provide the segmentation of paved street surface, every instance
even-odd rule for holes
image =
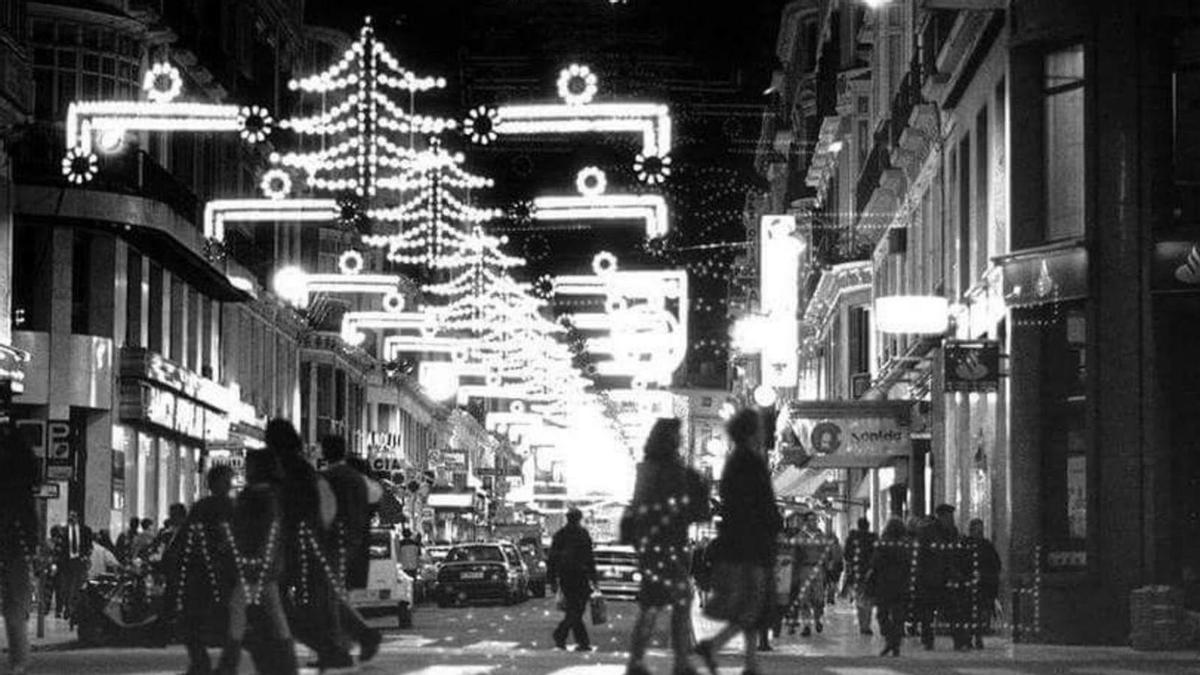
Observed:
[[[636,611],[633,603],[611,602],[609,626],[590,627],[597,652],[586,654],[555,651],[549,636],[559,617],[551,599],[534,600],[512,607],[417,608],[412,630],[399,631],[380,621],[389,631],[378,659],[358,670],[365,675],[380,673],[413,675],[621,675],[629,629]],[[902,658],[879,658],[880,638],[859,636],[849,607],[834,608],[824,634],[807,639],[784,635],[772,653],[761,655],[765,674],[803,673],[830,675],[913,675],[929,673],[960,675],[1139,675],[1200,673],[1200,654],[1143,654],[1120,648],[1075,648],[1013,645],[994,639],[985,651],[959,654],[950,651],[948,638],[939,641],[939,651],[925,652],[911,640]],[[33,673],[126,673],[132,675],[178,674],[185,668],[183,649],[77,649],[66,643],[45,646],[35,654]],[[647,664],[656,673],[670,673],[670,658],[665,648],[665,618]],[[722,675],[740,674],[740,658],[731,650],[721,656]],[[697,617],[697,632],[702,638],[717,626]],[[242,672],[251,673],[247,657]],[[301,649],[302,664],[309,656]]]

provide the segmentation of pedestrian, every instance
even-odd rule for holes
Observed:
[[[132,555],[133,543],[137,536],[140,525],[140,519],[136,517],[130,517],[128,529],[120,534],[117,540],[115,553],[122,564],[129,565],[132,561],[133,557]]]
[[[234,513],[234,502],[231,496],[233,472],[229,465],[219,464],[209,469],[205,481],[210,494],[196,502],[177,536],[173,540],[169,557],[172,571],[166,595],[167,600],[176,602],[179,619],[180,637],[188,652],[189,666],[186,675],[207,675],[212,669],[206,645],[223,643],[228,630],[228,606],[236,574],[233,550],[229,540]]]
[[[973,584],[970,621],[974,648],[983,649],[983,634],[989,630],[999,590],[1001,563],[999,555],[993,543],[984,537],[984,525],[982,519],[976,518],[968,522],[968,536],[966,542],[971,558]]]
[[[830,550],[827,565],[826,590],[826,605],[835,605],[837,590],[844,571],[844,563],[843,552],[839,538],[833,530],[829,529],[826,535],[830,542]]]
[[[367,662],[374,658],[382,641],[381,632],[368,626],[362,617],[338,591],[342,589],[365,589],[368,581],[369,553],[368,531],[370,526],[372,507],[381,497],[382,489],[379,485],[348,463],[345,442],[342,437],[330,435],[321,439],[322,453],[327,465],[323,475],[332,489],[337,505],[336,515],[329,533],[329,550],[334,552],[335,568],[334,573],[341,575],[332,589],[331,602],[337,606],[337,624],[330,627],[338,636],[342,649],[347,651],[350,639],[360,645],[360,662]]]
[[[93,533],[91,529],[80,522],[77,511],[69,510],[66,525],[62,528],[62,547],[58,558],[59,582],[56,592],[61,595],[65,611],[64,615],[72,625],[78,618],[78,611],[79,592],[87,578],[87,572],[93,548]]]
[[[798,607],[803,626],[800,634],[804,637],[811,637],[814,626],[817,633],[822,633],[825,608],[827,601],[827,585],[834,563],[835,557],[840,556],[835,541],[821,530],[817,514],[811,510],[803,513],[803,526],[798,537],[798,558],[797,569],[799,580]]]
[[[337,513],[336,498],[327,480],[319,474],[304,456],[302,439],[289,421],[277,418],[269,421],[265,433],[266,449],[276,458],[282,477],[281,501],[286,583],[292,589],[289,620],[294,636],[317,653],[317,667],[323,670],[353,667],[354,660],[329,627],[337,625],[339,608],[333,600],[341,590],[333,570],[332,552],[327,550],[328,534]]]
[[[120,563],[110,548],[103,545],[103,536],[98,536],[93,546],[88,562],[86,580],[91,581],[102,575],[108,574],[119,570]],[[106,534],[106,531],[101,531],[101,535]]]
[[[54,613],[56,618],[63,618],[65,611],[65,594],[60,591],[61,583],[60,578],[62,574],[61,561],[65,554],[65,545],[64,530],[62,526],[56,525],[50,528],[46,554],[49,556],[46,578],[49,588],[48,598],[52,593],[54,601]]]
[[[674,674],[696,674],[688,660],[691,650],[691,605],[692,589],[689,579],[691,556],[688,543],[688,528],[693,523],[704,521],[710,517],[707,485],[699,473],[685,465],[679,455],[680,420],[664,417],[654,424],[646,442],[643,462],[638,465],[634,492],[630,507],[633,517],[633,537],[638,556],[641,579],[638,597],[639,612],[631,634],[630,658],[626,671],[627,675],[650,675],[643,660],[660,611],[671,608],[671,644],[674,655]]]
[[[415,581],[419,578],[420,562],[422,547],[418,540],[414,538],[411,529],[406,528],[402,529],[402,536],[398,544],[398,557],[401,569]]]
[[[948,504],[941,504],[935,508],[936,518],[932,521],[925,521],[917,529],[918,554],[916,577],[916,619],[924,648],[933,651],[935,642],[934,631],[935,616],[948,624],[953,624],[956,617],[953,609],[954,597],[950,586],[955,565],[954,556],[951,550],[958,544],[958,534],[953,521],[955,508]],[[960,646],[961,636],[955,633],[954,640],[956,648]]]
[[[754,410],[742,410],[727,423],[727,432],[733,449],[727,458],[720,483],[721,519],[714,544],[714,591],[706,608],[709,615],[729,622],[715,637],[698,643],[696,649],[712,675],[718,674],[715,656],[723,645],[739,633],[744,637],[744,674],[753,675],[759,674],[757,656],[757,631],[769,621],[769,590],[768,586],[775,539],[782,528],[782,521],[775,504],[775,497],[766,461],[759,415]]]
[[[706,537],[698,542],[693,550],[691,565],[691,573],[698,592],[700,608],[704,607],[707,601],[707,597],[712,587],[712,563],[709,553],[710,540]]]
[[[143,518],[140,522],[139,530],[133,541],[131,548],[131,563],[139,561],[148,561],[152,555],[153,544],[156,537],[154,522],[149,518]]]
[[[777,639],[782,633],[783,625],[787,621],[790,635],[796,633],[796,614],[794,609],[799,589],[798,564],[798,539],[802,521],[800,513],[792,512],[784,520],[784,528],[776,537],[773,565],[772,604],[772,616],[771,627]],[[762,630],[759,639],[759,651],[771,651],[769,630]]]
[[[596,573],[592,540],[589,533],[581,524],[583,513],[577,508],[571,507],[566,514],[567,524],[553,535],[548,563],[547,580],[552,592],[561,595],[561,605],[565,615],[552,634],[556,649],[566,649],[567,636],[573,633],[577,652],[593,651],[583,618],[596,581]]]
[[[235,580],[228,606],[228,630],[215,675],[237,675],[242,646],[248,631],[253,626],[255,641],[249,648],[257,670],[265,675],[293,675],[298,669],[291,632],[283,603],[281,585],[284,577],[286,524],[283,492],[284,488],[277,456],[269,451],[254,451],[247,454],[245,463],[246,485],[235,501],[232,527],[226,529],[226,538],[233,556]]]
[[[885,527],[881,538],[872,548],[871,558],[866,568],[864,593],[875,603],[879,626],[885,640],[885,647],[880,655],[899,656],[904,630],[904,613],[912,565],[912,558],[909,541],[904,524],[898,519],[891,519]]]
[[[876,534],[870,531],[870,524],[867,518],[858,518],[857,529],[849,534],[845,548],[846,568],[845,583],[843,587],[843,594],[853,593],[860,634],[872,636],[871,621],[872,600],[867,592],[867,580],[876,541]]]
[[[39,526],[33,490],[40,480],[38,462],[24,437],[8,419],[0,423],[0,599],[6,629],[9,672],[15,675],[24,675],[28,671],[30,656],[28,624],[32,601],[32,569],[37,551]]]

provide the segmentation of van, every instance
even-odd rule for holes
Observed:
[[[366,589],[352,589],[349,594],[349,604],[365,616],[396,613],[399,628],[410,628],[412,624],[412,615],[414,582],[401,568],[399,561],[399,540],[390,529],[372,528],[368,533],[369,564]]]

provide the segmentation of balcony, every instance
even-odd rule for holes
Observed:
[[[127,149],[117,154],[99,156],[99,174],[84,189],[96,190],[142,197],[163,203],[179,216],[198,229],[201,215],[199,199],[190,189],[143,151]],[[63,153],[62,137],[55,128],[47,126],[39,126],[28,129],[13,146],[11,151],[15,183],[64,187],[70,186],[61,172]]]
[[[901,147],[901,138],[909,124],[913,111],[922,100],[920,62],[914,58],[891,101],[890,115],[876,131],[871,150],[863,166],[856,187],[856,210],[860,215],[867,211],[868,206],[886,171],[893,168],[891,158],[894,151]]]

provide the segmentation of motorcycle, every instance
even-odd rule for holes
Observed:
[[[79,641],[85,646],[166,646],[171,640],[171,627],[166,615],[163,585],[147,567],[136,565],[116,573],[102,574],[88,581],[80,595],[76,615]]]

